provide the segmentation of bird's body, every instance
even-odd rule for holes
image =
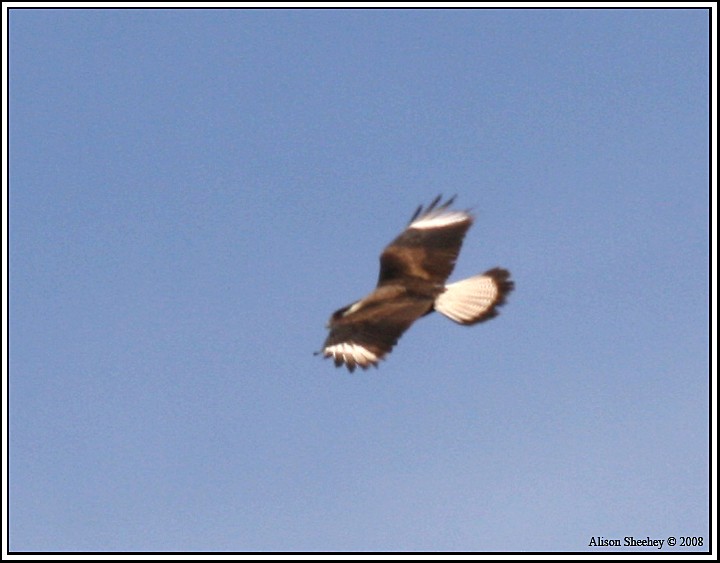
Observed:
[[[498,315],[496,307],[503,304],[506,296],[514,287],[507,270],[496,268],[453,284],[446,285],[446,280],[452,272],[465,235],[474,220],[468,212],[449,209],[454,197],[441,205],[439,196],[425,209],[421,206],[417,209],[405,231],[387,246],[380,257],[380,272],[376,289],[366,297],[333,313],[328,323],[329,333],[321,352],[327,358],[332,357],[336,366],[345,365],[352,372],[357,365],[364,369],[378,363],[393,347],[404,331],[421,316],[437,311],[462,325],[472,325]]]

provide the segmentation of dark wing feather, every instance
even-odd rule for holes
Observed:
[[[474,218],[466,211],[449,210],[454,197],[439,206],[439,195],[425,210],[422,206],[417,209],[405,231],[387,246],[380,257],[380,270],[378,286],[396,282],[410,278],[418,278],[436,285],[442,285],[452,272],[460,250],[465,234],[472,224]]]

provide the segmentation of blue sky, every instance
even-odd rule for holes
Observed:
[[[709,18],[706,10],[17,10],[9,16],[10,403],[9,466],[10,549],[17,551],[609,551],[587,546],[592,538],[708,536],[709,129]],[[478,218],[467,236],[453,280],[501,265],[511,270],[517,286],[497,320],[467,329],[434,314],[415,323],[378,370],[350,374],[311,354],[323,343],[328,315],[373,290],[381,249],[403,229],[415,208],[438,194],[458,194],[458,207],[471,207]]]

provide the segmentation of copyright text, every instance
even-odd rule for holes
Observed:
[[[703,537],[687,536],[676,537],[672,536],[664,538],[651,538],[648,536],[640,538],[633,536],[626,536],[622,539],[618,538],[607,538],[603,536],[592,536],[588,544],[589,547],[629,547],[648,548],[663,549],[664,546],[671,547],[703,547],[704,541]]]

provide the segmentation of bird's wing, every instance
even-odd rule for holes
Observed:
[[[455,199],[453,197],[441,205],[439,196],[425,209],[419,206],[406,229],[385,248],[380,258],[380,270],[378,286],[396,282],[409,278],[418,278],[437,285],[443,285],[454,268],[465,234],[472,224],[473,218],[468,211],[448,209]]]
[[[431,310],[433,300],[413,297],[402,297],[389,301],[384,301],[373,306],[367,306],[354,310],[348,309],[347,314],[334,316],[330,323],[330,332],[323,346],[321,353],[327,358],[332,357],[336,366],[346,365],[352,373],[357,365],[364,369],[377,364],[395,345],[400,337],[416,319]]]

